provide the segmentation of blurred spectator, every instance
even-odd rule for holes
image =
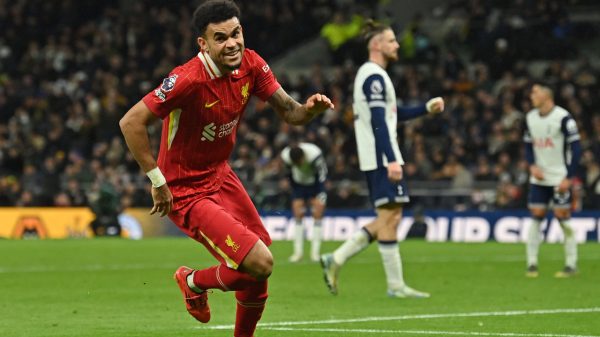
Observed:
[[[195,55],[197,48],[187,26],[196,1],[184,1],[175,6],[163,1],[66,1],[54,6],[40,0],[0,2],[0,135],[0,205],[11,206],[90,205],[89,193],[103,180],[110,181],[125,206],[151,207],[147,180],[125,147],[116,123],[128,107],[165,78],[167,70]],[[437,12],[436,26],[432,29],[429,14],[415,15],[398,38],[404,39],[403,61],[388,70],[402,104],[418,103],[427,97],[443,95],[447,103],[446,113],[399,125],[400,144],[406,156],[405,174],[414,182],[435,180],[472,189],[473,207],[489,204],[490,183],[497,182],[498,208],[524,206],[526,171],[523,167],[522,131],[523,113],[531,109],[528,93],[532,77],[557,86],[557,103],[568,108],[579,126],[584,152],[582,178],[585,208],[600,208],[600,184],[597,179],[600,161],[600,87],[598,62],[578,49],[598,35],[570,17],[568,1],[508,1],[451,1]],[[277,155],[290,141],[310,141],[322,147],[330,171],[329,202],[361,208],[366,193],[358,167],[353,129],[352,87],[356,66],[352,63],[353,53],[366,51],[365,46],[349,44],[332,65],[319,64],[297,76],[293,71],[276,74],[289,92],[301,101],[310,91],[321,90],[334,99],[336,107],[303,129],[268,119],[270,106],[252,99],[237,133],[238,146],[230,162],[260,209],[287,209],[289,193]],[[258,6],[253,2],[238,1],[243,12],[242,23],[252,46],[267,58],[281,55],[301,41],[318,38],[328,23],[349,24],[348,30],[353,36],[362,19],[352,13],[367,17],[378,12],[362,2],[315,0],[288,2],[265,0]],[[156,152],[161,128],[158,122],[150,131],[151,146]],[[432,197],[426,207],[444,207]]]
[[[121,232],[121,227],[117,216],[122,212],[120,195],[111,183],[107,182],[100,182],[95,185],[90,193],[90,206],[95,216],[95,218],[90,225],[95,236],[120,236]],[[64,193],[63,195],[68,198]]]
[[[346,209],[351,210],[362,209],[370,207],[368,199],[365,195],[360,195],[357,187],[357,183],[354,183],[347,179],[338,182],[335,188],[330,192],[328,192],[328,207],[334,209]]]
[[[357,14],[349,16],[343,12],[339,11],[334,13],[332,20],[321,27],[320,36],[326,40],[332,56],[334,64],[342,64],[345,59],[349,58],[355,60],[359,59],[359,57],[354,57],[354,54],[360,46],[360,41],[356,42],[352,41],[358,38],[364,21],[363,17]]]
[[[427,232],[427,224],[425,220],[424,208],[420,205],[416,205],[413,210],[413,222],[406,236],[408,238],[414,238],[425,239]]]
[[[586,196],[584,200],[586,200],[584,207],[594,208],[600,206],[600,165],[596,159],[592,151],[587,151],[583,152],[582,160],[582,164],[585,171],[585,175],[583,176],[584,192]]]

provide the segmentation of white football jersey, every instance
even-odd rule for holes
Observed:
[[[319,147],[310,143],[299,143],[298,146],[304,151],[305,161],[301,166],[294,165],[290,156],[290,147],[285,147],[281,154],[281,157],[285,164],[291,168],[291,176],[293,181],[298,184],[307,186],[312,185],[318,182],[322,183],[325,181],[327,173],[327,167],[321,151]]]
[[[579,135],[576,123],[571,116],[568,111],[561,107],[555,106],[548,115],[541,116],[538,109],[534,109],[529,112],[526,117],[526,129],[524,137],[524,141],[532,144],[533,148],[535,164],[540,167],[544,175],[544,180],[539,180],[531,176],[530,183],[546,186],[557,186],[567,175],[567,167],[570,163],[571,159],[570,143],[579,140]]]
[[[392,82],[385,69],[372,62],[366,62],[359,69],[354,80],[353,104],[355,132],[359,159],[359,166],[362,171],[370,171],[382,167],[387,167],[388,160],[382,152],[377,153],[375,137],[373,130],[371,111],[370,107],[381,107],[385,108],[385,121],[387,126],[391,148],[399,164],[404,164],[399,148],[397,140],[397,104],[395,90]]]

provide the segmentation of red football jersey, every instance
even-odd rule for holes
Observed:
[[[154,114],[163,119],[163,124],[158,163],[174,196],[174,210],[180,209],[197,195],[217,190],[229,168],[227,161],[234,147],[237,127],[251,95],[255,95],[264,101],[268,100],[280,86],[266,62],[253,50],[245,49],[240,68],[227,75],[221,74],[209,55],[202,52],[186,63],[174,69],[163,81],[161,85],[144,97],[143,101]]]

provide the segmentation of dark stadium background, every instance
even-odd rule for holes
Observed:
[[[329,168],[328,209],[369,210],[366,187],[358,167],[352,126],[351,90],[354,74],[364,57],[364,49],[356,37],[356,24],[371,16],[392,24],[401,44],[401,61],[389,69],[401,103],[406,105],[417,104],[439,94],[446,99],[446,111],[440,116],[426,117],[398,126],[412,200],[409,209],[428,210],[500,210],[525,209],[528,173],[522,142],[523,115],[529,110],[528,91],[533,80],[541,80],[555,88],[557,103],[570,111],[579,125],[584,152],[575,188],[575,209],[591,210],[600,208],[600,64],[598,60],[600,8],[593,0],[433,1],[359,1],[329,0],[271,1],[239,1],[247,47],[257,50],[267,59],[284,88],[301,101],[314,91],[326,92],[336,103],[336,111],[329,111],[305,127],[292,127],[281,122],[269,107],[257,100],[251,102],[239,126],[237,147],[230,161],[261,212],[289,209],[289,184],[278,156],[282,148],[294,140],[311,141],[323,148]],[[118,211],[133,207],[151,207],[150,185],[126,147],[117,124],[121,116],[146,93],[157,86],[172,68],[194,56],[197,50],[189,22],[197,1],[0,1],[0,206],[83,206],[112,208]],[[151,131],[152,146],[157,149],[160,129],[158,122]],[[340,47],[333,48],[329,39],[348,33]],[[324,26],[336,32],[325,38]]]
[[[600,273],[600,0],[235,0],[241,6],[246,45],[265,57],[284,88],[299,100],[318,90],[333,98],[336,107],[303,128],[287,126],[267,105],[253,99],[238,127],[238,144],[230,161],[252,196],[274,241],[270,248],[277,263],[269,282],[269,301],[256,334],[263,337],[345,336],[447,336],[600,337]],[[159,0],[0,0],[0,335],[12,337],[62,337],[231,336],[236,304],[230,291],[210,293],[211,323],[201,325],[186,313],[172,273],[182,264],[201,269],[214,264],[214,257],[165,218],[150,215],[150,184],[125,146],[118,121],[133,104],[159,84],[173,67],[195,56],[197,49],[189,23],[198,1]],[[318,262],[289,263],[294,220],[289,213],[289,184],[278,157],[282,148],[295,139],[314,142],[324,150],[329,170],[328,197],[322,252],[330,252],[373,216],[362,173],[358,171],[351,106],[353,78],[366,53],[355,36],[359,23],[368,16],[392,24],[402,45],[400,61],[388,69],[402,104],[411,105],[440,94],[446,99],[446,111],[439,116],[422,118],[399,125],[399,138],[412,200],[397,230],[406,282],[432,294],[428,300],[387,299],[380,253],[374,244],[344,267],[337,297],[328,294]],[[557,103],[570,111],[577,122],[584,151],[578,176],[572,223],[578,243],[578,275],[564,280],[552,276],[564,267],[563,233],[556,219],[544,227],[544,243],[540,249],[540,277],[526,278],[525,240],[530,218],[526,206],[528,172],[521,143],[523,115],[531,108],[527,98],[533,80],[540,80],[554,88]],[[117,235],[121,224],[123,237],[144,240],[92,239],[91,220],[100,234]],[[161,127],[159,122],[149,131],[156,151]],[[306,234],[311,236],[312,218],[306,218]],[[59,240],[20,240],[50,238]]]

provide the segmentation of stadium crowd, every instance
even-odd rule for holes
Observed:
[[[107,183],[121,196],[121,207],[152,206],[148,181],[126,148],[117,123],[127,109],[161,82],[168,70],[194,56],[197,48],[188,24],[195,2],[175,7],[168,1],[64,1],[58,2],[0,0],[0,121],[0,206],[80,206],[95,203]],[[424,182],[435,181],[451,190],[469,190],[468,195],[440,200],[416,196],[414,200],[428,207],[496,209],[525,208],[528,171],[522,144],[523,115],[532,108],[527,93],[534,78],[554,86],[557,103],[569,110],[578,123],[584,151],[578,185],[585,208],[600,208],[600,70],[577,50],[577,41],[590,38],[586,32],[570,22],[567,8],[559,1],[516,1],[492,7],[488,1],[457,2],[444,8],[443,41],[437,46],[423,29],[421,15],[397,30],[405,62],[389,71],[402,104],[413,105],[438,95],[446,98],[446,112],[438,116],[428,116],[402,125],[399,130],[405,164],[405,175],[414,189]],[[297,78],[283,73],[275,73],[289,93],[302,100],[311,92],[326,92],[337,106],[306,127],[294,127],[280,122],[268,106],[257,100],[251,101],[238,130],[238,145],[230,161],[260,210],[289,209],[289,184],[278,153],[291,142],[299,140],[315,143],[324,150],[329,169],[329,208],[365,208],[369,206],[357,161],[354,137],[351,86],[358,65],[347,58],[328,66],[319,64]],[[283,1],[270,0],[257,7],[241,1],[247,47],[260,51],[268,61],[303,41],[318,36],[321,27],[348,8],[339,0]],[[161,129],[158,122],[151,131],[152,147],[157,148]],[[535,73],[532,60],[549,61]],[[483,187],[493,185],[496,193],[486,194]],[[523,48],[534,40],[540,46]]]

